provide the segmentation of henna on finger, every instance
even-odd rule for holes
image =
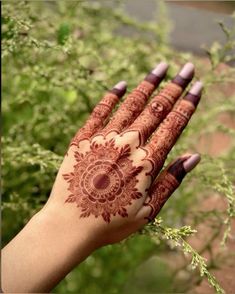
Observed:
[[[185,88],[192,79],[194,74],[194,66],[191,62],[184,65],[184,66],[172,81],[165,86],[150,102],[132,124],[126,131],[139,131],[140,143],[142,145],[146,142],[150,135],[154,132],[157,127],[170,111],[182,93]]]
[[[73,145],[77,146],[79,141],[83,139],[87,139],[91,137],[94,133],[98,131],[103,127],[104,123],[106,120],[110,115],[114,107],[122,96],[125,94],[127,85],[125,81],[121,81],[114,86],[113,89],[108,92],[98,104],[94,109],[85,124],[76,134],[72,140],[70,144],[70,146],[74,146]]]
[[[149,143],[144,147],[149,151],[149,156],[153,161],[155,165],[154,173],[156,174],[160,171],[169,152],[176,142],[182,132],[188,123],[192,115],[193,114],[200,99],[202,90],[202,83],[198,81],[192,87],[186,95],[177,103],[173,109],[167,116],[156,131],[152,137]]]
[[[200,161],[200,154],[194,154],[190,156],[181,157],[168,166],[158,177],[152,186],[149,199],[143,205],[148,206],[149,210],[148,217],[144,217],[149,221],[153,220],[160,211],[166,202],[173,193],[178,187],[181,183],[186,174],[192,170]]]
[[[149,98],[157,86],[158,86],[165,76],[168,66],[168,65],[162,62],[150,73],[146,77],[126,98],[105,128],[102,130],[102,134],[106,135],[110,132],[115,131],[117,134],[124,130],[132,123],[142,110],[144,107],[148,98]]]
[[[148,156],[154,154],[151,148],[140,146],[139,131],[134,131],[124,132],[120,134],[116,133],[108,135],[101,130],[92,134],[83,132],[81,137],[77,141],[77,149],[71,149],[70,165],[65,165],[59,175],[66,181],[68,193],[64,202],[70,204],[78,208],[78,214],[80,218],[94,217],[109,224],[114,217],[120,217],[125,218],[136,214],[145,201],[153,180],[154,171],[160,166],[161,162],[156,160],[152,155],[149,160]],[[189,104],[194,109],[197,102],[196,97],[200,87],[194,87],[189,94],[184,97],[184,103]],[[157,84],[161,78],[154,72],[147,76],[145,82],[153,86]],[[118,117],[122,119],[124,113],[128,116],[129,111],[125,113],[125,106]],[[92,133],[97,128],[88,124],[89,128],[93,128]],[[170,134],[172,137],[172,125],[170,124],[171,129]],[[168,140],[168,132],[165,139]],[[71,161],[73,165],[73,169],[71,169]],[[161,66],[161,72],[163,75],[163,70]],[[111,132],[116,130],[113,128]],[[120,124],[119,127],[124,125]]]

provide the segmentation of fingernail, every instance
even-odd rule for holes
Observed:
[[[116,94],[119,98],[123,96],[125,94],[127,86],[127,83],[125,81],[121,81],[119,82],[115,85],[111,91],[112,93]]]
[[[200,81],[196,81],[198,82],[195,82],[189,91],[189,93],[193,94],[191,95],[195,95],[197,96],[201,95],[203,87],[203,83]]]
[[[174,176],[177,180],[180,183],[183,179],[185,177],[186,173],[190,172],[199,162],[201,158],[199,154],[192,154],[194,155],[189,155],[179,158],[172,164],[168,167],[167,172]]]
[[[153,69],[151,73],[159,77],[164,77],[167,71],[168,67],[169,67],[167,63],[163,62],[160,63]]]
[[[186,87],[192,79],[194,75],[195,68],[193,64],[189,62],[187,63],[186,63],[180,71],[172,81],[172,82],[177,84],[183,88],[184,90]]]
[[[201,158],[199,154],[194,154],[192,155],[187,159],[183,162],[183,166],[187,174],[189,172],[200,162]]]
[[[145,77],[145,80],[151,83],[156,87],[158,86],[165,76],[168,68],[168,64],[164,62],[161,62]]]
[[[189,62],[185,64],[179,73],[180,76],[184,79],[192,79],[192,78],[194,74],[194,70],[195,68],[193,64]]]
[[[203,83],[200,81],[198,81],[193,84],[193,85],[190,89],[188,93],[184,96],[184,99],[189,101],[192,102],[195,107],[197,106],[200,100],[202,92],[203,87]]]
[[[113,88],[120,90],[122,90],[126,89],[127,85],[128,84],[124,81],[121,81],[117,83]]]

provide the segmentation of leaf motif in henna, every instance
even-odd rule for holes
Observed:
[[[120,157],[118,158],[123,158],[121,159],[128,157],[130,154],[131,148],[130,150],[130,145],[127,144],[123,147],[121,147],[120,152]]]
[[[135,189],[132,194],[133,199],[140,199],[142,197],[142,193],[141,193],[136,189]]]
[[[73,173],[63,174],[63,177],[66,181],[71,182],[72,181],[74,177],[74,173],[72,172]]]
[[[84,157],[84,155],[83,154],[76,151],[74,154],[74,156],[77,162],[83,159]]]
[[[137,175],[142,171],[143,167],[141,166],[134,166],[133,161],[129,158],[131,149],[129,144],[127,144],[122,147],[116,146],[114,138],[103,143],[97,143],[93,137],[89,151],[83,151],[81,147],[74,155],[76,162],[74,166],[74,170],[72,173],[63,175],[65,180],[69,183],[68,189],[71,194],[66,200],[67,203],[76,202],[77,206],[81,208],[81,212],[80,217],[88,217],[91,215],[97,217],[101,216],[105,222],[109,223],[112,216],[119,215],[126,218],[128,215],[126,207],[132,204],[133,200],[141,198],[142,194],[136,187],[138,182]]]
[[[123,217],[128,217],[128,214],[125,208],[120,208],[118,212],[119,215]]]
[[[72,203],[76,201],[76,197],[73,195],[69,195],[65,202],[70,203]]]

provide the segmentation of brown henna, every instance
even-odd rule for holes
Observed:
[[[119,96],[116,90],[113,94],[112,92],[106,94],[99,104],[95,107],[91,115],[84,126],[77,132],[75,136],[72,140],[70,144],[70,146],[74,146],[73,145],[77,146],[79,142],[80,141],[84,139],[89,138],[103,126],[105,121],[109,116],[112,111],[112,110],[115,105],[119,100]]]
[[[160,211],[163,206],[168,199],[171,195],[177,188],[180,184],[175,177],[175,176],[168,172],[165,172],[161,174],[153,185],[151,191],[151,196],[149,202],[144,204],[145,205],[150,207],[151,211],[148,217],[146,217],[149,221],[153,220]]]
[[[106,134],[112,131],[119,133],[129,126],[139,114],[142,110],[148,98],[152,93],[154,91],[155,87],[152,83],[149,82],[144,80],[139,85],[139,86],[130,93],[125,100],[120,106],[116,113],[115,113],[113,117],[105,128],[103,129],[102,134]]]
[[[148,200],[143,205],[148,206],[152,209],[149,214],[146,218],[150,221],[154,219],[164,205],[168,199],[178,187],[187,173],[191,171],[200,161],[200,154],[194,154],[192,155],[186,155],[179,158],[172,162],[158,177],[153,184],[150,191]]]
[[[68,183],[70,194],[66,200],[67,203],[75,203],[81,210],[80,217],[87,217],[91,215],[97,217],[102,216],[105,222],[110,222],[111,216],[119,215],[123,217],[128,217],[127,206],[131,205],[134,200],[143,197],[144,192],[137,187],[139,181],[138,176],[142,171],[147,161],[152,162],[142,175],[142,179],[148,176],[152,179],[155,172],[160,170],[165,159],[166,155],[177,139],[193,113],[195,109],[194,105],[187,99],[182,99],[164,121],[156,133],[155,137],[150,144],[145,147],[138,148],[142,152],[135,164],[131,158],[131,147],[135,151],[140,144],[140,137],[138,131],[129,131],[119,135],[117,133],[115,138],[107,139],[102,135],[97,135],[92,138],[87,137],[79,141],[78,148],[73,155],[76,161],[73,172],[62,175]],[[160,176],[156,184],[153,185],[156,194],[148,205],[153,208],[149,218],[150,219],[157,214],[169,196],[179,185],[180,179],[177,180],[173,170],[171,175],[169,172],[164,176],[164,183],[161,183],[163,175]],[[117,143],[117,138],[126,138],[125,142],[128,142],[132,135],[136,133],[137,143],[135,139],[135,147],[128,144],[121,145]],[[170,99],[173,97],[165,95],[163,99]],[[149,187],[145,186],[145,192],[149,192]],[[167,89],[164,93],[168,93]],[[174,129],[174,134],[171,130]],[[143,162],[141,164],[141,157]]]
[[[135,187],[138,182],[137,176],[142,171],[143,167],[139,165],[135,166],[130,158],[131,152],[130,145],[127,144],[121,147],[115,145],[115,139],[106,140],[102,143],[98,143],[94,137],[92,142],[88,141],[89,149],[85,151],[81,148],[76,151],[74,155],[76,161],[73,172],[63,175],[64,179],[69,183],[68,189],[71,193],[66,200],[67,203],[76,203],[77,207],[81,208],[82,213],[81,213],[80,217],[87,217],[93,214],[95,217],[102,216],[105,222],[110,222],[110,217],[118,214],[123,217],[128,217],[126,207],[131,204],[133,200],[142,197],[142,193]],[[79,146],[84,144],[81,140]]]
[[[160,91],[158,95],[153,98],[144,110],[126,131],[135,130],[139,131],[140,135],[141,144],[144,144],[148,138],[153,132],[170,111],[178,98],[179,98],[183,90],[182,88],[174,83],[170,83],[165,86],[163,90]]]
[[[195,110],[195,106],[189,101],[183,99],[178,102],[174,109],[170,112],[157,130],[154,134],[150,142],[146,147],[149,152],[150,156],[154,161],[156,163],[154,173],[157,174],[161,169],[163,165],[167,155],[179,137]]]
[[[195,109],[201,94],[202,84],[198,81],[186,96],[177,103],[172,111],[170,111],[186,85],[193,76],[193,65],[187,64],[180,72],[185,78],[176,78],[163,89],[148,105],[141,115],[136,119],[141,112],[147,100],[163,77],[165,73],[166,65],[162,64],[160,78],[156,74],[155,68],[125,100],[109,123],[104,127],[107,119],[118,100],[120,92],[113,92],[106,95],[94,110],[90,118],[85,125],[77,134],[71,143],[77,147],[69,149],[75,162],[72,171],[68,170],[62,176],[68,184],[69,194],[64,202],[76,204],[80,211],[80,217],[102,217],[104,221],[109,223],[114,216],[127,217],[129,212],[128,208],[136,199],[144,198],[152,190],[151,200],[146,204],[152,208],[149,216],[150,220],[158,213],[168,198],[178,186],[184,176],[193,166],[198,158],[191,158],[184,167],[179,166],[180,161],[163,172],[152,185],[155,176],[161,169],[167,155],[187,124]],[[143,144],[164,118],[163,122],[159,127],[148,144],[144,147]]]

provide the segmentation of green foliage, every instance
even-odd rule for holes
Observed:
[[[190,244],[185,241],[185,237],[187,237],[197,232],[189,226],[183,226],[178,229],[166,227],[162,225],[162,221],[159,217],[159,219],[155,220],[152,225],[147,226],[145,230],[149,231],[149,234],[153,236],[156,234],[164,239],[172,241],[171,246],[180,246],[185,254],[191,254],[191,265],[192,269],[198,268],[201,276],[206,276],[209,283],[213,286],[217,293],[221,294],[225,293],[216,280],[216,279],[208,270],[206,262],[206,259],[201,256],[198,252],[194,250]]]
[[[219,43],[218,42],[214,42],[214,43],[210,49],[206,51],[209,56],[211,63],[213,69],[214,69],[222,62],[228,62],[235,61],[235,57],[232,51],[234,49],[235,45],[235,28],[234,26],[231,30],[227,29],[223,22],[218,23],[224,33],[224,34],[226,38],[226,42],[223,46]],[[233,16],[235,19],[235,12]]]
[[[133,271],[151,256],[160,256],[161,260],[155,264],[155,282],[148,287],[144,284],[142,294],[150,288],[154,292],[168,292],[173,290],[157,281],[157,273],[162,273],[162,281],[169,284],[169,275],[172,271],[161,257],[176,250],[191,255],[193,268],[197,267],[201,275],[206,277],[217,293],[224,293],[215,279],[210,273],[204,258],[187,243],[187,237],[197,232],[186,225],[189,215],[192,219],[192,226],[211,220],[224,232],[223,245],[229,237],[231,220],[235,213],[234,193],[232,184],[235,154],[234,129],[218,120],[221,114],[235,115],[235,96],[227,96],[224,87],[234,80],[234,69],[220,67],[223,62],[234,60],[230,50],[234,44],[232,31],[220,24],[227,38],[226,45],[213,44],[207,51],[212,67],[205,71],[205,62],[190,54],[176,52],[168,44],[168,34],[171,27],[167,17],[167,12],[162,2],[156,21],[141,23],[129,17],[122,11],[122,5],[117,1],[117,9],[112,9],[93,1],[53,1],[43,2],[39,1],[9,2],[3,2],[2,35],[3,123],[3,161],[2,166],[3,186],[3,244],[7,243],[23,226],[31,216],[43,206],[49,195],[58,168],[70,140],[78,128],[80,128],[105,91],[120,80],[127,80],[129,92],[157,62],[164,60],[170,61],[171,66],[168,75],[170,79],[186,60],[194,61],[200,72],[204,72],[202,78],[205,84],[204,97],[196,114],[177,145],[170,154],[169,160],[188,150],[196,151],[202,137],[211,137],[216,132],[226,135],[230,140],[231,144],[220,156],[214,157],[209,156],[210,144],[204,152],[201,164],[186,179],[184,184],[166,205],[160,215],[166,225],[162,225],[160,219],[147,226],[142,232],[119,244],[100,249],[91,256],[63,280],[54,291],[61,293],[131,293],[131,285],[126,287]],[[200,202],[213,192],[227,200],[227,211],[212,210],[205,213],[200,210]],[[117,31],[131,29],[134,37],[121,36]],[[183,286],[179,284],[176,291],[181,292]],[[223,87],[215,88],[218,83]]]

